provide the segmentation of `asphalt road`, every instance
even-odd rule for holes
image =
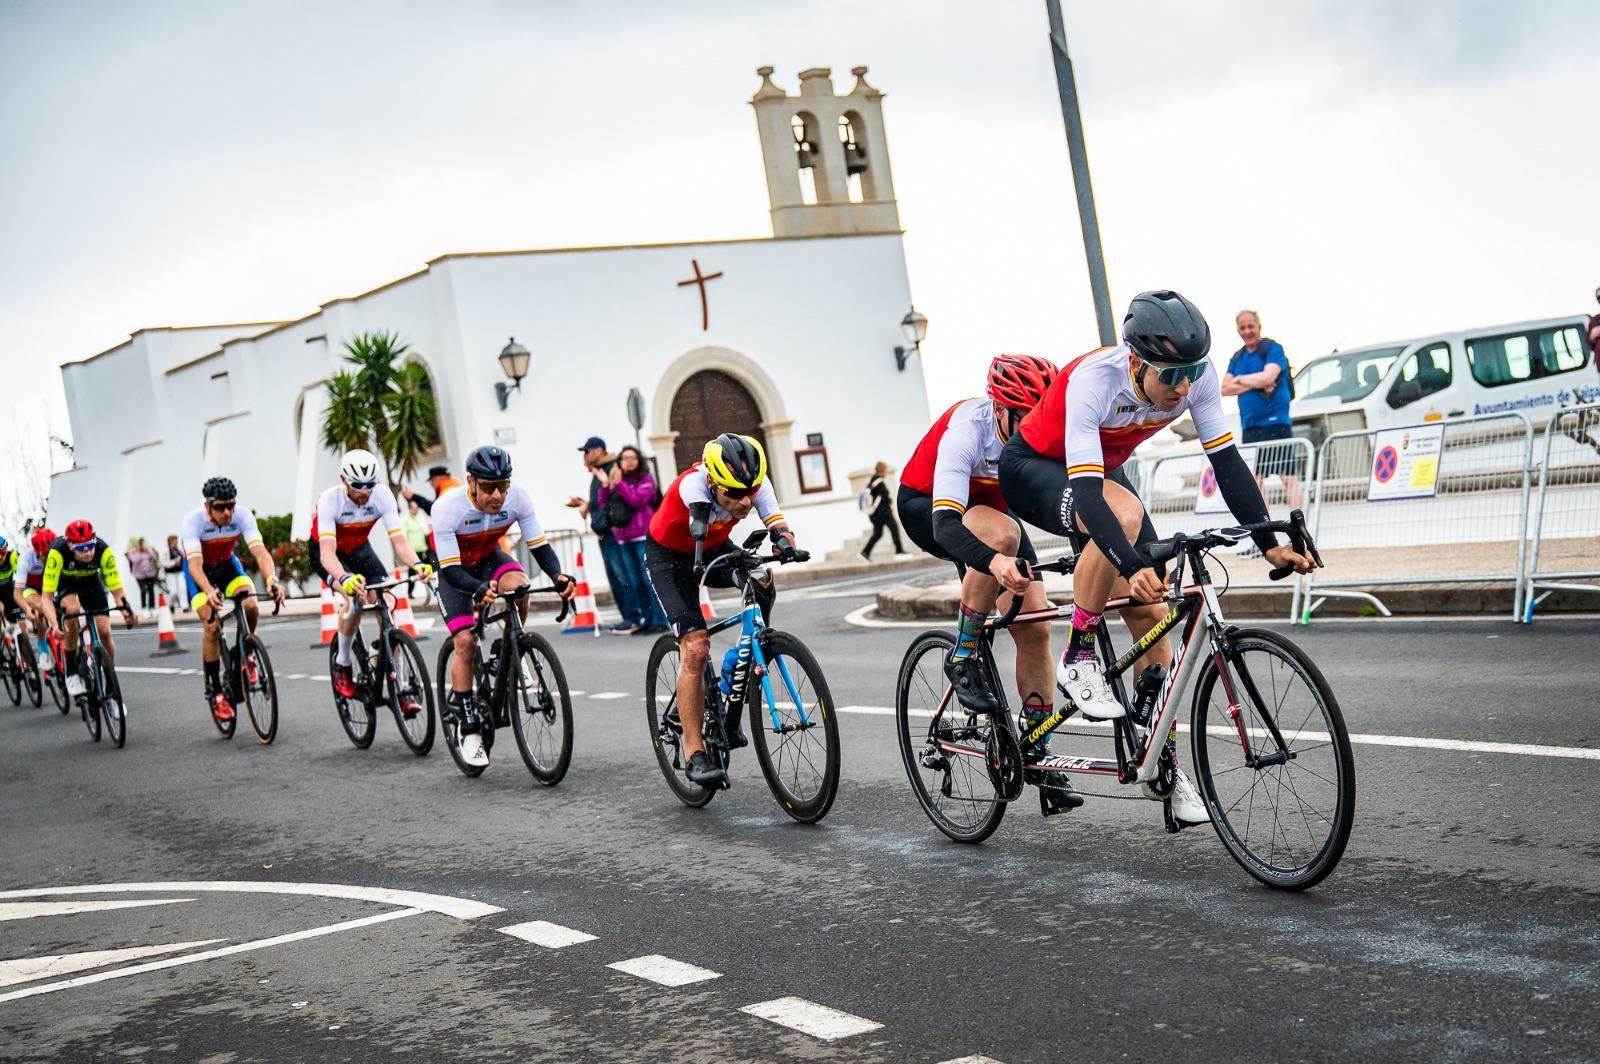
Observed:
[[[372,749],[354,750],[335,721],[312,621],[268,626],[284,712],[275,745],[215,736],[194,675],[125,671],[131,738],[123,751],[91,743],[79,721],[45,709],[0,707],[0,1060],[708,1060],[996,1061],[1113,1060],[1594,1060],[1600,984],[1600,760],[1595,698],[1597,619],[1549,618],[1526,630],[1501,620],[1325,622],[1293,632],[1331,679],[1353,733],[1399,739],[1357,744],[1358,811],[1352,843],[1335,874],[1308,894],[1273,893],[1246,877],[1207,828],[1166,835],[1155,803],[1094,798],[1083,809],[1045,821],[1028,794],[982,846],[950,844],[926,820],[908,789],[887,714],[843,712],[843,785],[833,812],[817,827],[793,824],[774,803],[751,756],[734,761],[734,787],[700,811],[680,806],[656,770],[642,714],[645,638],[558,636],[578,715],[572,771],[556,789],[534,785],[508,738],[481,779],[461,777],[442,747],[418,760],[383,718]],[[895,666],[918,626],[863,627],[849,622],[870,582],[788,591],[776,617],[817,652],[839,706],[890,707]],[[128,668],[199,668],[198,654],[152,660],[153,632],[117,633]],[[1563,746],[1574,756],[1538,756],[1459,747],[1461,742]],[[761,1017],[762,1011],[821,1024],[822,1038]],[[835,1010],[812,1015],[787,997]],[[133,885],[68,894],[65,887]]]

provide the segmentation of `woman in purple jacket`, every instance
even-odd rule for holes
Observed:
[[[637,603],[641,612],[639,616],[621,618],[627,626],[616,630],[620,634],[654,634],[668,630],[666,616],[649,583],[644,562],[645,540],[658,497],[656,485],[638,449],[630,445],[620,449],[607,483],[599,488],[598,500],[612,526],[609,532],[620,546],[617,578],[626,584],[616,601]],[[624,503],[631,516],[620,521]]]

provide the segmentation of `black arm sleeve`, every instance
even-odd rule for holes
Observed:
[[[1216,477],[1219,491],[1235,518],[1247,524],[1269,521],[1269,514],[1260,488],[1236,447],[1230,445],[1209,455]],[[1259,532],[1252,535],[1255,545],[1264,552],[1278,545],[1277,537],[1271,532]]]
[[[970,532],[965,526],[960,515],[950,508],[939,508],[932,511],[932,527],[935,541],[954,557],[970,568],[982,573],[988,573],[990,563],[999,553]]]
[[[687,506],[689,517],[689,530],[692,539],[698,541],[703,540],[707,533],[710,513],[712,508],[709,503],[698,502],[700,503],[691,503]]]
[[[544,543],[532,549],[531,556],[541,570],[554,582],[561,572],[559,557],[549,543]]]
[[[1104,499],[1103,479],[1091,476],[1080,476],[1069,480],[1073,497],[1073,511],[1081,519],[1091,538],[1124,577],[1129,578],[1141,569],[1152,567],[1152,563],[1128,540],[1116,516]]]
[[[476,595],[481,585],[468,571],[463,565],[453,564],[443,567],[439,572],[440,578],[458,590],[469,595]]]

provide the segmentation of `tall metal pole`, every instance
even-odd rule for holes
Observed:
[[[1050,29],[1050,44],[1054,61],[1085,250],[1101,345],[1110,346],[1117,342],[1107,281],[1072,62],[1067,49],[1066,38],[1059,0],[1046,0]]]

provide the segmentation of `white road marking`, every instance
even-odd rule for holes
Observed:
[[[214,939],[171,944],[14,959],[0,962],[0,987],[26,982],[49,976],[58,976],[157,955],[176,952],[214,944],[223,939]]]
[[[300,680],[307,679],[307,674],[299,673],[289,673],[283,678],[290,680]]]
[[[20,920],[44,916],[67,915],[117,909],[171,904],[193,901],[191,897],[166,899],[98,900],[63,902],[0,902],[0,921]]]
[[[9,1001],[198,962],[257,950],[296,941],[323,936],[421,914],[425,909],[407,908],[378,914],[363,918],[197,953],[162,961],[156,961],[36,986],[27,987],[0,995],[0,1002]]]
[[[941,1064],[1003,1064],[999,1060],[983,1055],[970,1055],[960,1058],[956,1058],[939,1063]]]
[[[85,885],[0,891],[0,899],[82,894],[171,892],[176,893],[225,892],[300,895],[337,898],[408,907],[461,919],[474,919],[501,912],[503,908],[466,899],[420,892],[339,884],[259,881],[198,881],[194,882],[155,882]]]
[[[594,700],[612,700],[630,697],[628,692],[605,691],[606,692],[598,692],[587,696]]]
[[[596,939],[596,936],[542,920],[536,920],[496,929],[504,934],[547,948],[556,949]]]
[[[132,666],[118,664],[116,671],[120,673],[163,675],[179,675],[191,670],[186,670],[174,667]]]
[[[1600,761],[1600,748],[1508,743],[1368,733],[1349,733],[1351,744],[1443,750],[1461,752],[1550,757]],[[848,705],[835,707],[837,713],[888,716],[896,714],[894,707]],[[1326,742],[1331,737],[1325,732],[1302,731],[1293,733],[1291,741]],[[1111,722],[1075,718],[1070,721],[1071,726],[1111,729]],[[1207,729],[1209,735],[1223,737],[1235,734],[1230,727],[1212,726]],[[1264,729],[1251,728],[1252,737],[1263,737],[1268,734]],[[928,711],[914,710],[911,714],[920,717],[931,716]],[[1186,725],[1179,725],[1179,731],[1186,733],[1191,729]]]
[[[720,973],[659,955],[648,955],[606,965],[609,968],[669,987],[676,987],[722,977]]]
[[[864,1033],[881,1028],[882,1024],[792,996],[744,1006],[740,1011],[818,1038],[829,1041]]]
[[[1315,616],[1311,627],[1350,624],[1394,624],[1424,621],[1431,625],[1440,622],[1462,624],[1466,623],[1503,620],[1500,614],[1459,614],[1455,615],[1397,615],[1389,618],[1348,616]],[[952,626],[954,618],[947,622],[936,619],[912,620],[889,620],[876,617],[876,603],[869,603],[847,613],[843,619],[847,624],[867,628],[939,628]],[[1302,627],[1282,617],[1240,619],[1253,626],[1261,626],[1292,629]],[[1548,619],[1581,620],[1600,619],[1600,613],[1561,613],[1550,615]],[[1051,624],[1060,624],[1064,619],[1056,619]],[[1224,596],[1223,602],[1225,612],[1227,600]]]

